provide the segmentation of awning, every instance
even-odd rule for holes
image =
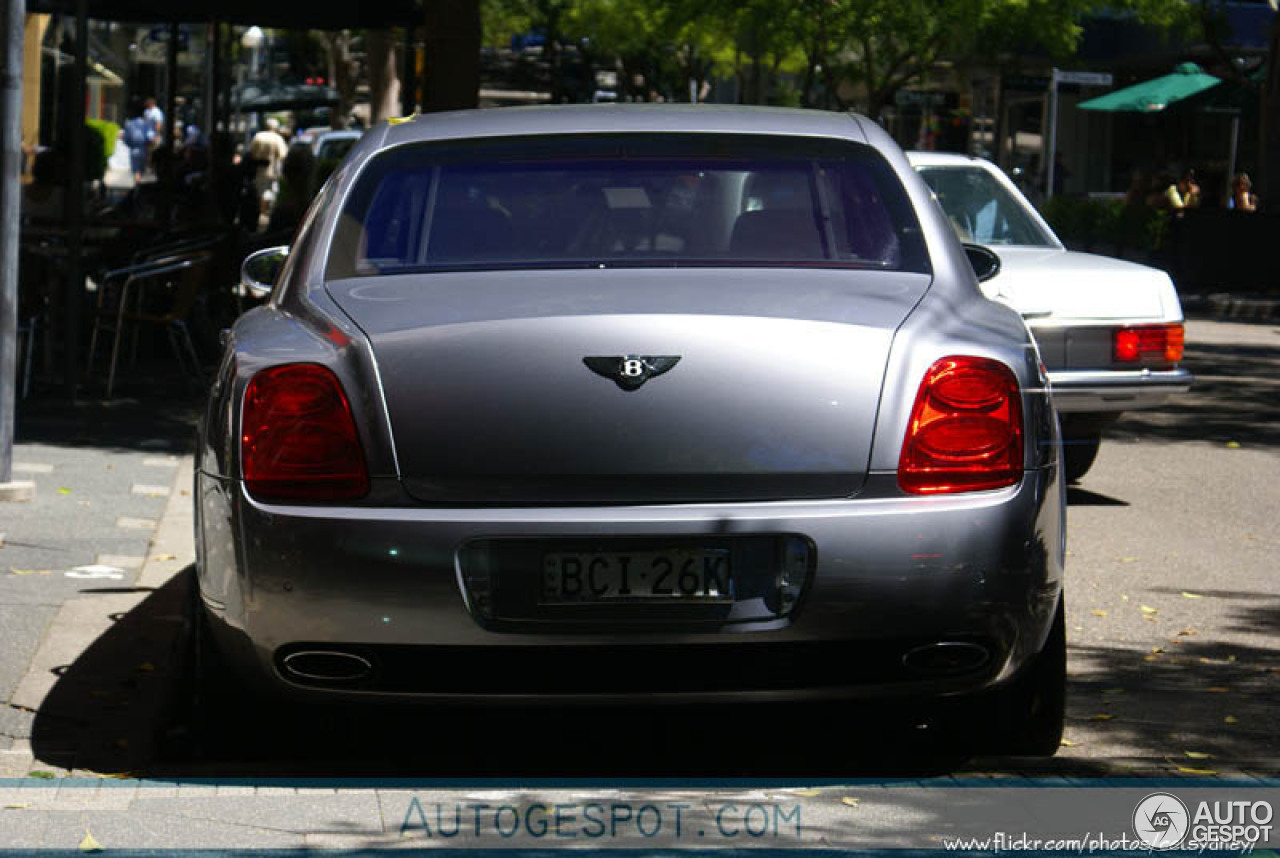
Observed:
[[[1133,85],[1078,104],[1079,109],[1096,111],[1150,113],[1160,112],[1177,102],[1221,84],[1221,79],[1206,73],[1195,63],[1188,62],[1178,65],[1174,73]]]

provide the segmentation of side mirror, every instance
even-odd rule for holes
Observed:
[[[289,246],[276,246],[257,251],[246,257],[241,266],[241,287],[256,298],[266,298],[272,291],[275,281],[289,254]]]
[[[973,270],[979,282],[985,282],[995,277],[1001,270],[1001,260],[997,254],[984,246],[965,243],[963,247]]]

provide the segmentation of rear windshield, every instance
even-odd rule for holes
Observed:
[[[420,271],[543,268],[719,266],[796,266],[928,271],[928,261],[917,220],[900,182],[888,164],[869,147],[837,140],[734,135],[665,135],[547,137],[424,144],[394,148],[370,161],[347,198],[333,240],[326,274],[331,279]]]
[[[1028,211],[1029,203],[1008,191],[1004,185],[980,166],[928,167],[918,169],[921,176],[934,192],[937,200],[962,242],[992,245],[1033,246],[1056,247],[1056,243],[1037,223]]]

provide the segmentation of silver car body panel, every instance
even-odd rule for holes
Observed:
[[[878,127],[857,117],[820,112],[723,108],[597,106],[584,108],[521,108],[436,115],[367,132],[332,178],[305,222],[269,305],[244,315],[232,331],[202,426],[196,481],[198,564],[202,596],[231,661],[275,690],[306,694],[458,699],[536,698],[525,690],[504,693],[501,675],[483,690],[425,686],[412,690],[309,688],[283,676],[279,654],[291,645],[408,648],[428,660],[437,652],[616,647],[637,656],[695,644],[733,647],[732,663],[785,646],[913,647],[924,641],[980,638],[991,651],[990,664],[964,677],[830,677],[815,683],[671,690],[637,685],[645,700],[968,693],[1008,679],[1040,651],[1060,597],[1065,541],[1065,490],[1059,475],[1057,422],[1034,343],[1018,313],[983,297],[962,248],[903,154]],[[391,276],[326,284],[321,275],[341,201],[370,157],[386,148],[425,140],[625,131],[820,135],[868,144],[881,153],[906,188],[925,239],[933,275],[778,269],[507,271]],[[638,626],[493,628],[480,620],[468,598],[461,559],[476,540],[721,539],[752,535],[796,535],[807,541],[812,566],[795,613],[773,620],[693,624],[655,616]],[[307,361],[331,368],[348,394],[372,482],[368,496],[345,505],[264,504],[248,496],[239,473],[240,406],[248,383],[261,368]],[[1011,367],[1022,389],[1026,467],[1021,481],[1005,489],[930,497],[905,495],[895,481],[898,460],[919,383],[935,360],[956,353],[991,358]],[[782,477],[775,490],[669,493],[631,486],[615,494],[556,489],[555,480],[525,480],[525,494],[482,496],[506,478],[548,477],[567,468],[582,476],[690,476],[689,486],[734,474]],[[583,355],[634,353],[687,355],[676,368],[629,394],[582,366]],[[618,408],[648,431],[662,426],[642,402],[673,409],[674,442],[638,437],[633,445],[615,443],[607,411]],[[449,467],[495,479],[440,491],[432,480]],[[557,438],[544,416],[586,402],[581,418]],[[558,700],[626,699],[627,692],[582,688],[555,695]],[[808,497],[797,474],[828,478]]]

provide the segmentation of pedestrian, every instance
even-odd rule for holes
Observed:
[[[153,150],[159,140],[163,138],[165,117],[164,112],[158,106],[155,97],[147,97],[144,104],[143,116],[151,125],[151,138]]]
[[[1234,178],[1232,185],[1232,191],[1227,204],[1229,209],[1245,212],[1257,212],[1258,200],[1257,195],[1252,192],[1252,183],[1248,173],[1240,172]]]
[[[252,138],[249,149],[249,159],[256,164],[255,181],[255,188],[259,200],[260,214],[268,214],[275,197],[282,164],[289,151],[284,138],[278,133],[279,121],[270,116],[265,123],[265,128]]]
[[[1200,203],[1200,187],[1196,179],[1196,172],[1192,169],[1186,169],[1176,183],[1168,184],[1163,193],[1165,206],[1176,214],[1180,214],[1189,209],[1198,207]]]
[[[150,146],[154,138],[154,124],[149,123],[145,116],[145,109],[140,101],[135,100],[132,105],[131,116],[125,123],[122,133],[124,143],[129,151],[131,168],[135,185],[141,183],[147,165]]]

